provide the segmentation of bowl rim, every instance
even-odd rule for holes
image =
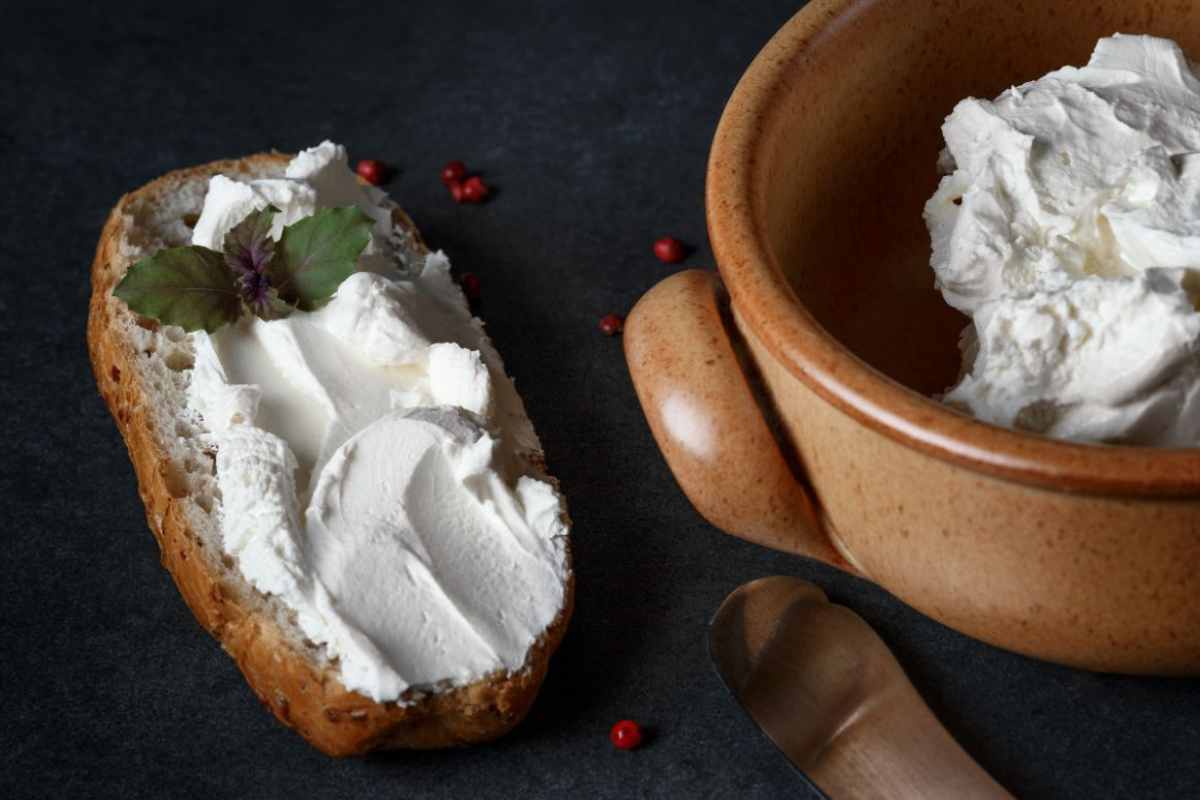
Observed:
[[[768,243],[765,225],[765,177],[771,165],[757,146],[783,105],[775,98],[798,85],[795,75],[804,68],[809,50],[819,45],[824,37],[876,4],[870,0],[813,0],[783,25],[759,53],[738,83],[721,116],[710,152],[706,180],[706,217],[711,245],[738,317],[788,372],[833,406],[877,432],[921,452],[986,474],[1052,489],[1107,494],[1192,495],[1200,492],[1200,448],[1161,448],[1069,442],[993,425],[952,409],[897,382],[863,361],[828,333],[797,297]]]

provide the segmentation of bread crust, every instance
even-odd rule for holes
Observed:
[[[234,659],[252,689],[280,722],[295,729],[317,749],[336,757],[387,749],[429,749],[483,742],[505,734],[525,717],[547,672],[549,659],[560,643],[573,608],[574,571],[568,568],[563,609],[530,650],[524,669],[514,673],[497,673],[464,687],[428,694],[409,705],[376,702],[344,687],[334,669],[319,663],[286,635],[276,620],[245,602],[247,587],[230,587],[228,577],[214,573],[201,550],[204,545],[190,527],[181,502],[181,489],[169,479],[170,459],[149,412],[149,392],[134,364],[140,355],[115,324],[125,309],[110,293],[127,269],[119,252],[131,203],[173,191],[187,182],[217,174],[287,164],[288,155],[266,153],[173,171],[120,198],[102,230],[91,271],[92,285],[87,332],[88,348],[98,387],[122,435],[134,467],[149,526],[160,546],[161,559],[197,620]],[[411,232],[422,251],[424,247],[410,219],[397,210],[396,223]]]

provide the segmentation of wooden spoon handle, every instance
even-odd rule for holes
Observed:
[[[806,770],[810,778],[833,798],[915,798],[957,800],[1008,798],[1012,797],[985,772],[974,761],[949,734],[909,684],[858,709]]]

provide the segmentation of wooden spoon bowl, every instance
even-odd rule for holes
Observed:
[[[859,616],[843,606],[832,604],[817,586],[794,577],[768,577],[744,584],[727,597],[710,624],[710,653],[721,677],[740,704],[797,769],[832,798],[1006,798],[1010,796],[972,760],[935,718],[885,644]]]

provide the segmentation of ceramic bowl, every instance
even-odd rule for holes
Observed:
[[[911,605],[959,631],[1008,649],[1070,665],[1106,671],[1165,674],[1200,673],[1200,451],[1066,443],[982,423],[929,399],[955,382],[959,365],[957,337],[968,320],[947,306],[934,288],[922,205],[935,189],[942,122],[958,100],[970,95],[987,97],[1063,65],[1085,63],[1097,39],[1117,31],[1169,36],[1200,59],[1200,17],[1190,3],[1114,0],[815,1],[788,22],[755,59],[728,102],[711,148],[706,197],[709,231],[720,274],[688,271],[664,280],[641,300],[626,324],[626,354],[647,419],[677,479],[698,510],[720,528],[753,541],[828,561],[877,582]]]

